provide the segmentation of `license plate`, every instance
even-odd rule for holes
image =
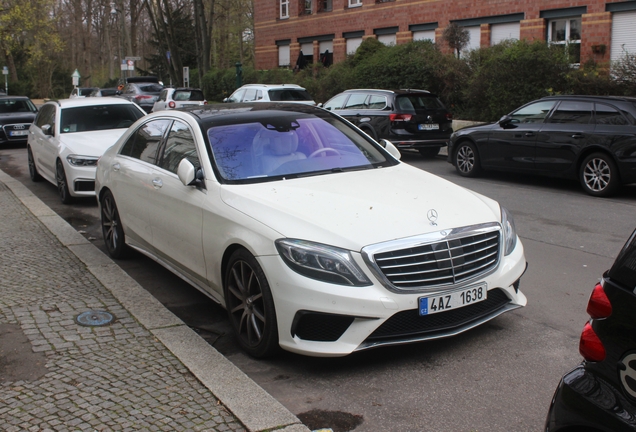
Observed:
[[[16,131],[10,131],[10,136],[21,136],[28,135],[28,130],[20,130]]]
[[[439,124],[419,124],[418,127],[419,130],[439,130]]]
[[[487,296],[487,286],[485,284],[470,287],[460,290],[428,297],[423,297],[419,298],[419,315],[423,316],[455,309],[486,300]]]

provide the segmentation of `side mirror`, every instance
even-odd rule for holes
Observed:
[[[399,160],[401,159],[401,154],[394,144],[388,140],[384,139],[379,140],[379,144],[383,146],[388,153],[396,159]]]
[[[199,184],[203,179],[203,173],[202,169],[196,169],[192,163],[186,158],[183,158],[179,164],[177,170],[177,174],[181,182],[186,186],[190,186]]]
[[[229,98],[224,98],[223,101],[225,103],[229,102]]]
[[[498,122],[501,127],[505,127],[509,125],[512,121],[512,117],[509,115],[505,115],[500,118],[499,122]]]
[[[315,105],[318,107],[323,107],[323,103],[319,103]]]
[[[45,135],[49,136],[53,136],[53,129],[51,125],[50,124],[46,124],[42,126],[41,129],[44,134]]]

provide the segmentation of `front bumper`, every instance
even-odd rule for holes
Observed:
[[[437,292],[417,293],[398,293],[387,290],[372,274],[361,255],[354,254],[357,263],[374,284],[363,287],[354,287],[331,284],[310,279],[291,270],[279,256],[261,256],[257,258],[266,274],[273,295],[277,318],[280,345],[286,350],[306,355],[329,357],[344,356],[353,352],[386,345],[402,344],[448,337],[468,330],[512,309],[525,306],[527,299],[518,289],[518,280],[525,271],[526,263],[522,246],[520,242],[510,255],[502,258],[495,272],[463,286],[486,282],[488,289],[488,297],[499,303],[479,310],[470,310],[470,306],[454,309],[464,315],[454,318],[446,311],[424,317],[418,315],[418,299],[424,296],[428,297],[448,291],[443,289]],[[425,323],[423,317],[445,322]],[[474,305],[486,306],[484,301]],[[407,330],[401,330],[404,323]]]
[[[636,427],[636,407],[623,396],[622,392],[611,384],[585,368],[583,363],[562,377],[555,393],[546,419],[545,432],[553,432],[589,429],[607,432],[635,431]]]
[[[74,197],[88,197],[95,196],[95,186],[96,166],[74,166],[65,161],[64,165],[67,182],[70,195]]]

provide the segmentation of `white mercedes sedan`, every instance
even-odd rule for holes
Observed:
[[[96,184],[103,234],[109,254],[116,259],[124,257],[131,247],[151,257],[224,306],[241,347],[253,357],[269,357],[281,349],[312,356],[340,356],[375,347],[454,336],[527,303],[518,283],[527,265],[511,214],[494,201],[399,161],[399,152],[389,141],[378,143],[340,117],[320,108],[296,104],[246,103],[210,105],[179,111],[161,111],[138,120],[98,162]]]

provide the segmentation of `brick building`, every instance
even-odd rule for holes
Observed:
[[[365,38],[376,38],[386,44],[401,44],[414,40],[427,39],[440,42],[445,27],[454,22],[468,30],[470,39],[467,49],[489,46],[505,39],[543,40],[566,45],[579,61],[591,59],[601,62],[618,59],[626,51],[636,54],[636,1],[572,0],[538,0],[532,1],[510,0],[255,0],[254,5],[256,67],[261,70],[295,65],[301,51],[307,62],[330,61],[339,62],[355,51]]]

